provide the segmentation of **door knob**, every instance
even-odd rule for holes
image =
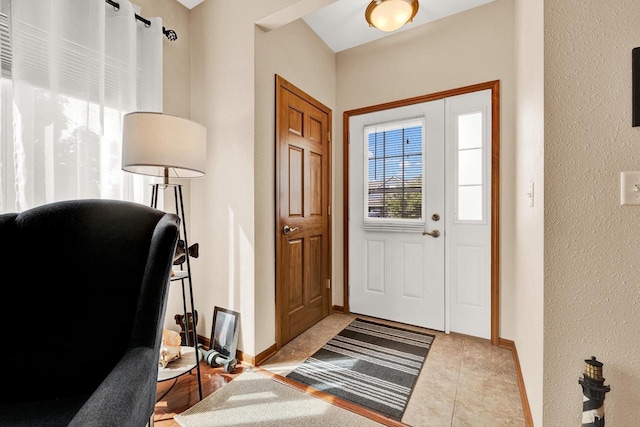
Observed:
[[[286,224],[283,228],[283,233],[284,235],[288,235],[289,233],[294,232],[298,230],[298,227],[294,227],[292,228],[287,225]]]
[[[425,235],[429,235],[435,238],[438,238],[440,235],[440,231],[436,229],[431,232],[424,231],[423,233],[423,237]]]

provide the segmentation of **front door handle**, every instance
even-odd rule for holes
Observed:
[[[423,237],[425,235],[429,235],[435,238],[438,238],[440,235],[440,231],[436,229],[431,232],[424,231],[423,233]]]
[[[283,228],[283,233],[284,235],[288,235],[289,233],[294,232],[298,230],[298,227],[294,227],[292,228],[287,225],[286,224]]]

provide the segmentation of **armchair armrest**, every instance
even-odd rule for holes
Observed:
[[[143,347],[136,347],[128,350],[114,369],[87,401],[68,426],[97,427],[104,427],[119,426],[144,427],[148,422],[153,412],[155,391],[157,386],[158,360],[153,348]]]

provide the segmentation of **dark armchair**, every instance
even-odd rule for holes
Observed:
[[[111,200],[76,200],[48,204],[16,214],[0,214],[0,314],[5,325],[0,339],[0,426],[130,426],[143,427],[149,422],[154,410],[159,353],[172,262],[179,235],[179,217],[136,203]]]

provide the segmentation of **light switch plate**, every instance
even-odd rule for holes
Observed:
[[[621,196],[620,203],[622,205],[640,205],[640,171],[629,171],[625,172],[621,172],[620,185]]]
[[[534,207],[534,183],[532,182],[528,184],[530,185],[529,186],[527,194],[528,202],[529,207]]]

